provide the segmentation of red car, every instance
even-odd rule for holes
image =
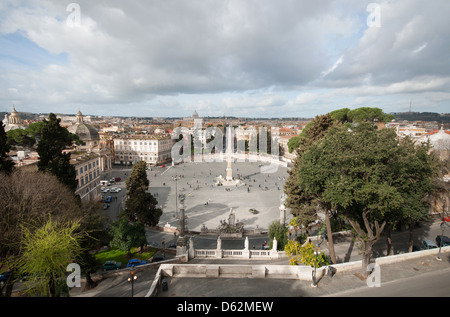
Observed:
[[[121,178],[120,177],[116,177],[115,180],[115,182],[117,182],[121,181]]]

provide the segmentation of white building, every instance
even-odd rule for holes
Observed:
[[[26,127],[24,124],[22,119],[19,114],[16,110],[14,106],[9,116],[7,115],[6,114],[3,120],[4,128],[5,132],[7,132],[11,130],[20,129],[25,129]]]
[[[134,164],[140,161],[145,161],[149,165],[155,166],[159,164],[166,163],[171,160],[171,150],[174,143],[170,136],[152,135],[141,135],[136,134],[132,135],[123,135],[114,138],[114,164],[127,165]]]

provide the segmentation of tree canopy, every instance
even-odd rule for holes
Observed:
[[[333,126],[320,142],[315,143],[303,154],[298,172],[298,183],[308,193],[329,204],[340,213],[344,215],[351,224],[364,248],[363,271],[369,262],[373,245],[379,238],[389,218],[398,213],[424,215],[425,196],[431,189],[431,181],[434,175],[436,167],[428,153],[427,145],[416,145],[406,142],[398,142],[394,129],[383,129],[379,130],[370,123],[362,122],[350,129],[344,126]]]
[[[130,252],[131,248],[145,245],[147,242],[145,232],[145,227],[141,223],[137,222],[133,223],[129,222],[126,218],[122,217],[112,224],[111,229],[112,241],[110,242],[111,246],[119,248],[121,250]]]
[[[81,253],[81,242],[83,235],[78,231],[79,227],[79,221],[60,223],[49,218],[44,225],[30,229],[28,226],[23,228],[24,235],[23,244],[23,250],[20,256],[17,264],[19,268],[19,274],[28,276],[25,282],[26,288],[26,292],[40,296],[45,295],[55,296],[57,291],[57,284],[66,285],[65,277],[67,265],[71,263],[77,262],[77,258]]]
[[[69,187],[74,192],[77,185],[75,168],[70,163],[70,153],[63,153],[63,150],[72,145],[73,138],[71,133],[65,128],[60,125],[60,119],[57,119],[55,114],[51,113],[49,116],[49,120],[44,120],[44,124],[41,131],[41,139],[38,144],[37,149],[39,155],[38,170],[44,172],[50,172],[58,178],[60,182]]]

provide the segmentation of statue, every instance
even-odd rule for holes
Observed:
[[[221,250],[221,240],[220,236],[218,236],[217,243],[217,250]]]
[[[275,237],[274,238],[273,242],[273,246],[272,250],[276,251],[277,249],[277,241]]]

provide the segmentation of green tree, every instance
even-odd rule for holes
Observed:
[[[148,189],[149,183],[146,170],[146,163],[143,161],[138,161],[133,167],[130,177],[128,177],[126,181],[127,195],[131,195],[136,192],[144,192]]]
[[[284,246],[285,246],[288,240],[287,236],[288,230],[284,225],[280,224],[280,222],[276,220],[269,224],[268,230],[268,234],[270,241],[269,247],[272,248],[273,239],[275,238],[277,242],[277,250],[284,250]]]
[[[44,120],[44,124],[41,131],[41,139],[38,144],[37,149],[39,156],[38,169],[42,172],[49,172],[57,177],[59,181],[70,188],[74,193],[77,185],[75,168],[70,163],[70,153],[63,153],[63,150],[72,145],[73,138],[71,133],[65,128],[60,125],[60,120],[52,112],[49,116],[49,120]]]
[[[83,235],[78,232],[79,222],[74,222],[60,223],[50,218],[44,225],[35,229],[30,229],[28,226],[23,228],[24,236],[23,251],[18,261],[19,269],[19,274],[28,276],[25,282],[25,290],[31,294],[55,297],[57,293],[57,283],[65,283],[65,274],[68,264],[76,262],[81,251],[80,241],[83,239]]]
[[[146,164],[144,161],[138,161],[133,167],[130,177],[126,180],[127,192],[128,197],[125,203],[125,209],[124,211],[130,221],[138,221],[147,226],[155,226],[159,221],[159,219],[162,214],[162,210],[157,207],[158,201],[152,194],[147,192],[149,181],[147,177]]]
[[[34,145],[36,141],[34,137],[29,136],[28,132],[24,129],[15,129],[7,132],[8,142],[11,146],[18,145],[24,146],[26,147],[30,147]]]
[[[145,232],[145,227],[141,223],[137,222],[134,223],[130,222],[124,217],[120,217],[118,220],[111,225],[111,232],[112,240],[110,243],[112,247],[116,247],[123,251],[127,251],[129,256],[131,256],[131,248],[136,247],[140,247],[144,246],[147,242]]]
[[[395,215],[394,220],[398,220],[409,229],[409,252],[412,252],[413,246],[413,231],[415,224],[424,218],[428,214],[428,210],[430,206],[427,197],[434,194],[434,192],[439,190],[435,181],[439,177],[442,166],[436,153],[432,151],[430,143],[424,143],[418,144],[408,137],[404,137],[399,141],[398,152],[399,150],[397,165],[390,167],[395,169],[398,177],[393,180],[393,184],[401,194],[403,198],[403,202],[400,209]]]
[[[319,197],[344,216],[352,226],[363,247],[362,269],[367,274],[365,270],[370,261],[373,246],[379,239],[386,224],[395,213],[405,212],[407,206],[417,208],[423,208],[422,198],[419,205],[413,201],[428,190],[426,189],[417,196],[412,192],[416,186],[407,185],[411,182],[410,177],[414,177],[412,171],[417,161],[413,160],[406,161],[401,159],[404,154],[393,129],[387,129],[377,130],[371,123],[361,123],[350,130],[343,126],[337,126],[332,128],[322,141],[313,145],[304,153],[299,171],[299,183],[308,192]],[[419,177],[430,177],[429,172],[433,169],[425,167]],[[428,164],[426,160],[421,160],[422,164]],[[422,150],[419,155],[427,155]]]
[[[297,219],[297,223],[302,224],[307,230],[308,224],[317,218],[317,211],[319,208],[324,210],[328,233],[328,244],[330,253],[330,257],[333,263],[337,262],[335,254],[332,234],[329,215],[331,212],[330,206],[326,204],[322,201],[304,190],[299,184],[298,173],[302,160],[302,156],[309,147],[323,138],[326,134],[329,128],[336,124],[330,114],[316,116],[303,130],[299,137],[298,146],[296,150],[296,157],[293,163],[293,167],[288,171],[288,175],[284,187],[284,191],[287,196],[286,201],[286,207],[290,208],[291,212]]]
[[[13,161],[10,160],[7,154],[10,150],[10,147],[7,140],[7,135],[5,132],[4,128],[3,123],[0,123],[0,172],[2,172],[8,174],[12,172],[14,165]]]

